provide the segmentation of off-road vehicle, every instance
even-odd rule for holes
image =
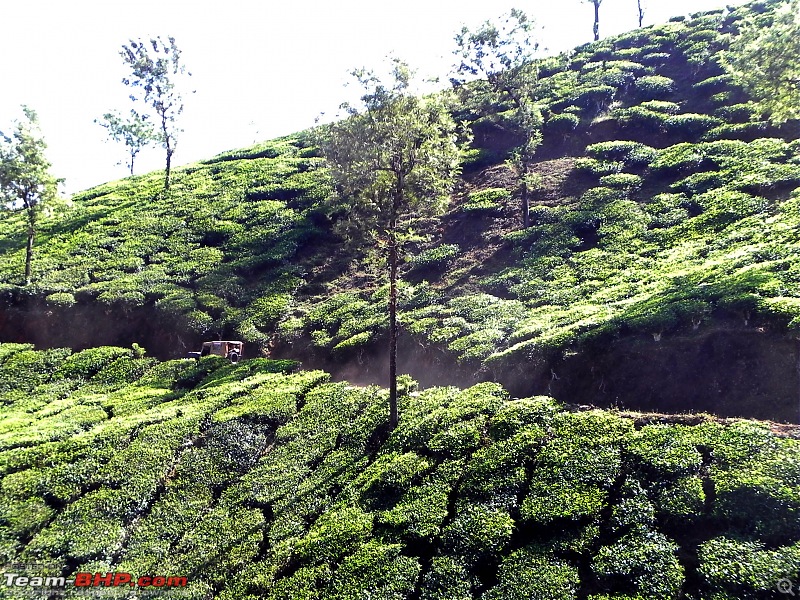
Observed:
[[[214,355],[225,357],[233,363],[237,362],[241,359],[243,351],[243,342],[239,341],[207,341],[202,344],[201,352],[188,352],[186,357],[198,359],[203,356]]]

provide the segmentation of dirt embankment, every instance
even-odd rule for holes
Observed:
[[[705,412],[725,417],[743,417],[800,423],[800,341],[788,335],[772,333],[758,328],[721,326],[663,338],[657,342],[650,336],[627,337],[613,342],[608,348],[590,350],[565,358],[537,384],[540,389],[545,383],[554,396],[565,401],[607,406],[617,406],[634,410],[676,413]]]
[[[709,413],[723,417],[741,417],[800,423],[800,341],[792,336],[729,321],[698,330],[665,336],[659,342],[647,335],[622,337],[602,347],[586,349],[545,366],[517,364],[513,372],[496,373],[494,377],[516,397],[547,393],[566,403],[665,413]],[[34,298],[0,303],[0,341],[34,343],[38,348],[69,347],[76,350],[103,345],[129,346],[135,342],[159,359],[182,358],[188,350],[198,348],[203,340],[182,331],[152,307],[103,307],[93,304],[57,308]],[[311,346],[310,341],[301,339],[275,347],[273,357],[298,359],[304,367],[328,370],[335,380],[346,380],[358,385],[388,385],[388,347],[382,342],[348,355],[329,355]],[[410,374],[423,388],[443,385],[470,386],[489,377],[487,373],[476,373],[475,367],[462,365],[442,349],[423,344],[406,334],[399,339],[398,372]],[[245,357],[254,357],[255,347],[250,345]]]
[[[800,341],[791,336],[726,322],[704,329],[664,337],[658,342],[648,335],[623,337],[601,348],[587,349],[545,366],[518,364],[513,372],[499,373],[494,377],[516,397],[547,393],[568,404],[582,404],[636,411],[668,413],[708,413],[722,417],[742,417],[800,424]],[[347,380],[353,383],[386,385],[388,380],[388,354],[384,343],[352,355],[335,357],[315,353],[307,340],[276,348],[280,356],[300,360],[306,368],[319,368],[329,371],[336,380]],[[423,345],[406,335],[401,337],[398,352],[398,372],[408,373],[424,387],[439,385],[468,386],[489,377],[457,362],[441,349]]]
[[[0,302],[0,342],[32,343],[38,348],[68,347],[75,351],[98,346],[108,345],[130,347],[134,342],[145,348],[149,355],[163,360],[184,356],[188,350],[199,349],[202,340],[175,327],[175,323],[151,306],[134,307],[121,305],[107,306],[96,304],[76,304],[72,306],[52,306],[37,297],[11,299]]]

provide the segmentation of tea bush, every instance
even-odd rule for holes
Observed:
[[[702,114],[683,113],[685,114],[670,115],[665,122],[667,129],[691,138],[695,138],[708,131],[723,124],[721,120],[711,116]]]
[[[123,356],[132,357],[132,351],[116,347],[97,347],[70,355],[53,374],[53,379],[70,378],[78,378],[89,379],[115,360]]]
[[[470,193],[467,200],[461,207],[462,211],[468,213],[485,213],[490,214],[499,210],[505,202],[509,200],[511,196],[510,192],[504,188],[488,188]]]
[[[514,523],[511,517],[505,511],[478,504],[470,504],[442,531],[442,539],[450,551],[463,558],[466,564],[473,565],[496,557],[507,545],[512,533]]]
[[[577,592],[580,582],[578,570],[573,566],[542,553],[521,548],[509,555],[501,564],[499,570],[499,583],[482,596],[488,600],[521,600],[534,599],[571,600],[578,597]]]
[[[671,532],[713,521],[719,536],[700,541],[699,568],[703,588],[738,595],[756,590],[767,561],[782,573],[793,566],[791,555],[800,535],[796,527],[795,444],[751,423],[635,426],[630,419],[598,410],[572,413],[546,398],[512,400],[498,384],[483,383],[466,390],[435,388],[401,398],[399,427],[383,438],[375,436],[387,419],[385,391],[327,383],[323,372],[284,374],[282,364],[259,360],[232,365],[222,359],[196,362],[173,361],[150,369],[145,376],[101,396],[90,391],[83,377],[37,387],[38,411],[22,422],[7,411],[0,427],[22,439],[25,430],[56,431],[63,441],[29,436],[29,447],[7,447],[0,454],[4,475],[0,483],[0,525],[10,557],[106,565],[139,573],[173,568],[190,575],[197,590],[217,590],[218,597],[288,597],[296,590],[313,589],[326,596],[384,591],[441,599],[448,590],[470,599],[480,585],[486,597],[575,597],[589,583],[593,596],[670,597],[691,583]],[[458,307],[462,315],[499,317],[497,299],[477,298]],[[752,577],[725,578],[734,551]],[[719,540],[748,535],[761,540],[729,551]],[[5,360],[30,349],[0,347]],[[714,504],[705,496],[709,476],[714,482]],[[10,407],[37,406],[21,395]],[[230,583],[226,577],[239,571],[253,575]]]
[[[544,130],[547,134],[554,135],[565,135],[576,130],[580,123],[580,116],[569,112],[563,112],[559,114],[554,114],[547,119],[544,124]]]
[[[737,597],[752,597],[774,593],[776,583],[783,578],[793,579],[800,568],[800,547],[796,545],[768,550],[760,543],[719,537],[704,543],[699,550],[701,561],[700,573],[708,584],[716,588],[720,588]]]
[[[609,142],[603,142],[587,146],[586,153],[597,160],[616,161],[622,162],[627,166],[632,166],[647,165],[658,155],[656,150],[638,142],[628,141],[611,141]]]
[[[659,75],[646,75],[638,77],[635,81],[635,93],[638,99],[643,100],[662,100],[668,97],[675,90],[675,84],[673,80],[667,77]]]
[[[443,244],[436,247],[425,250],[411,257],[408,261],[412,268],[417,270],[435,268],[441,268],[458,256],[461,250],[457,244]]]
[[[619,577],[632,584],[632,592],[643,598],[660,598],[677,597],[684,582],[684,570],[677,558],[678,547],[662,534],[642,527],[637,527],[632,532],[625,535],[613,545],[602,547],[594,558],[592,564],[592,569],[599,579]]]

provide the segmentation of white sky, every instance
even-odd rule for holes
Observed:
[[[183,128],[172,165],[180,165],[310,127],[321,112],[331,114],[346,96],[347,72],[356,67],[377,67],[389,52],[409,62],[421,75],[446,77],[453,61],[454,35],[464,25],[473,28],[516,7],[526,11],[541,27],[542,45],[552,51],[568,49],[592,40],[593,7],[579,0],[298,0],[281,2],[267,0],[4,0],[0,15],[0,129],[10,129],[10,122],[21,115],[20,104],[27,104],[38,113],[54,175],[66,178],[66,191],[70,193],[126,175],[126,147],[107,140],[106,131],[93,121],[115,108],[126,114],[130,106],[122,79],[126,72],[118,51],[131,38],[173,35],[192,76],[189,83],[195,94],[184,94],[186,107],[179,124]],[[664,22],[671,16],[744,3],[721,0],[645,0],[645,25]],[[637,27],[637,0],[604,0],[600,8],[601,38]],[[164,168],[163,149],[145,149],[137,158],[136,173]]]

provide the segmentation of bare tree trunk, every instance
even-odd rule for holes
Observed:
[[[641,28],[643,24],[644,10],[643,12],[642,0],[637,0],[639,29],[640,28]]]
[[[167,156],[166,161],[165,182],[164,189],[168,190],[170,185],[170,181],[171,161],[172,151],[169,146],[169,142],[167,142]]]
[[[796,346],[797,357],[796,362],[797,377],[798,385],[798,411],[797,418],[800,423],[800,337],[797,337],[798,343]]]
[[[527,166],[523,161],[522,170],[521,199],[523,227],[527,229],[530,227],[530,209],[529,192],[527,183],[528,171]],[[524,161],[524,156],[522,160]]]
[[[36,218],[35,215],[35,207],[28,207],[28,217],[27,240],[26,248],[25,271],[25,281],[26,285],[30,285],[32,278],[32,264],[33,250],[36,230],[35,225]]]
[[[393,193],[391,214],[389,221],[389,270],[390,282],[389,305],[389,412],[390,429],[394,429],[398,424],[397,387],[397,341],[398,337],[397,314],[397,284],[399,259],[397,233],[397,216],[403,201],[403,195],[404,177],[402,173],[397,173],[396,187]]]
[[[599,7],[602,0],[593,0],[594,8],[594,26],[593,24],[594,41],[599,41]]]
[[[398,258],[396,232],[393,224],[389,233],[389,256],[390,278],[389,311],[389,336],[390,340],[389,357],[389,414],[390,426],[393,430],[398,424],[397,389],[397,340],[398,336],[397,319],[397,268]]]
[[[164,187],[165,191],[169,189],[170,183],[171,157],[174,151],[174,150],[171,146],[171,139],[167,127],[166,118],[166,114],[162,113],[161,115],[162,119],[162,131],[163,139],[166,150],[166,158],[165,181]]]

